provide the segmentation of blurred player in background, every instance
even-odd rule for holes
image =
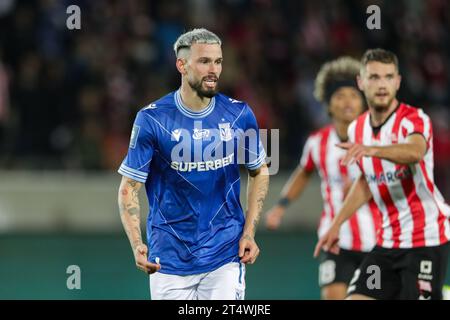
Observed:
[[[132,247],[137,267],[150,275],[151,299],[244,299],[245,289],[245,264],[255,262],[259,252],[254,236],[269,182],[268,170],[265,161],[265,152],[259,139],[257,122],[251,109],[246,103],[232,99],[218,93],[218,82],[222,69],[221,39],[207,29],[195,29],[180,36],[174,45],[177,69],[181,75],[181,87],[139,111],[134,123],[128,153],[119,170],[122,177],[118,198],[122,221]],[[150,207],[147,225],[147,237],[149,248],[141,241],[138,192],[144,183]],[[247,213],[245,217],[240,202],[240,179],[238,150],[244,150],[245,164],[249,174]],[[251,131],[256,135],[256,139],[244,139],[241,133]]]
[[[310,180],[311,175],[316,168],[321,178],[321,187],[323,202],[323,212],[321,216],[317,235],[321,237],[329,228],[336,212],[340,210],[345,196],[354,179],[359,178],[360,172],[356,164],[344,166],[340,162],[346,152],[335,145],[348,140],[347,131],[349,124],[364,111],[364,99],[357,87],[356,79],[360,69],[360,62],[350,57],[342,57],[323,65],[318,74],[315,83],[315,98],[328,107],[328,111],[333,123],[310,135],[306,142],[300,163],[284,187],[278,204],[268,212],[266,219],[266,226],[271,229],[278,228],[287,206],[301,195]],[[319,283],[323,299],[345,299],[348,283],[367,252],[371,250],[375,244],[377,230],[379,226],[379,213],[373,203],[363,205],[352,218],[344,224],[340,232],[339,246],[342,254],[338,255],[328,252],[322,255],[319,270]]]
[[[359,88],[364,91],[369,110],[352,122],[348,130],[349,142],[338,145],[348,151],[343,160],[344,164],[357,163],[364,174],[353,185],[348,194],[340,211],[335,217],[329,231],[319,240],[314,253],[316,257],[322,248],[329,252],[337,253],[341,227],[361,205],[373,198],[382,215],[382,225],[375,248],[367,255],[359,269],[355,273],[348,290],[349,299],[442,299],[442,289],[447,267],[450,235],[449,221],[450,209],[435,185],[433,175],[433,134],[431,120],[422,110],[397,101],[396,95],[402,78],[399,74],[398,59],[394,53],[381,49],[367,50],[362,59],[362,66],[358,81]],[[377,269],[378,273],[374,286],[373,279]]]

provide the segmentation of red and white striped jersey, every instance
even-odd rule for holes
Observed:
[[[387,248],[407,248],[435,246],[446,243],[450,238],[449,220],[450,210],[439,191],[435,186],[433,174],[433,140],[432,125],[428,116],[420,109],[401,103],[398,107],[379,129],[374,131],[370,123],[370,115],[368,111],[357,118],[349,127],[348,132],[350,141],[369,146],[385,146],[405,142],[408,136],[414,133],[423,135],[427,143],[427,150],[425,156],[418,164],[402,165],[374,157],[365,157],[358,163],[369,185],[374,200],[382,214],[382,226],[377,241],[377,245]]]
[[[335,214],[337,214],[342,206],[345,195],[345,187],[350,185],[352,181],[360,176],[361,172],[356,164],[345,166],[341,165],[340,161],[344,156],[346,151],[336,146],[336,144],[341,142],[334,127],[332,126],[327,126],[314,133],[307,140],[303,152],[300,164],[305,171],[312,172],[316,167],[321,178],[321,190],[323,201],[323,210],[318,229],[318,236],[321,237],[327,232],[330,227]],[[362,251],[366,252],[371,250],[376,243],[376,235],[381,222],[381,217],[375,204],[371,202],[362,207],[347,221],[342,226],[340,231],[339,242],[340,247],[347,250]]]

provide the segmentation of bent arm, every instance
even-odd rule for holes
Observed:
[[[373,150],[373,156],[400,164],[413,164],[421,161],[425,154],[427,149],[427,144],[424,137],[420,134],[411,134],[407,139],[405,143],[394,144],[387,146],[377,146],[371,147]]]

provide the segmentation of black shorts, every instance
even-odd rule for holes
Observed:
[[[349,284],[355,271],[361,264],[367,254],[366,252],[355,251],[340,249],[340,253],[336,255],[329,252],[322,252],[320,260],[319,271],[319,285],[321,288],[330,284],[339,283]]]
[[[348,294],[360,294],[377,299],[384,300],[392,300],[396,299],[407,300],[438,300],[442,299],[442,291],[447,268],[449,248],[449,243],[438,246],[407,249],[389,249],[376,246],[367,256],[355,274],[348,289]]]

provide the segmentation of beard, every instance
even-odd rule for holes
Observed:
[[[211,98],[215,96],[217,94],[218,90],[218,82],[217,80],[216,85],[214,88],[210,88],[204,89],[202,85],[204,79],[203,79],[199,81],[188,81],[189,86],[194,90],[201,99],[206,98]]]
[[[395,98],[395,95],[391,95],[393,96],[389,96],[386,102],[378,102],[376,101],[376,97],[371,98],[373,99],[368,99],[368,104],[374,108],[375,110],[380,112],[386,110],[390,107],[392,103]]]

